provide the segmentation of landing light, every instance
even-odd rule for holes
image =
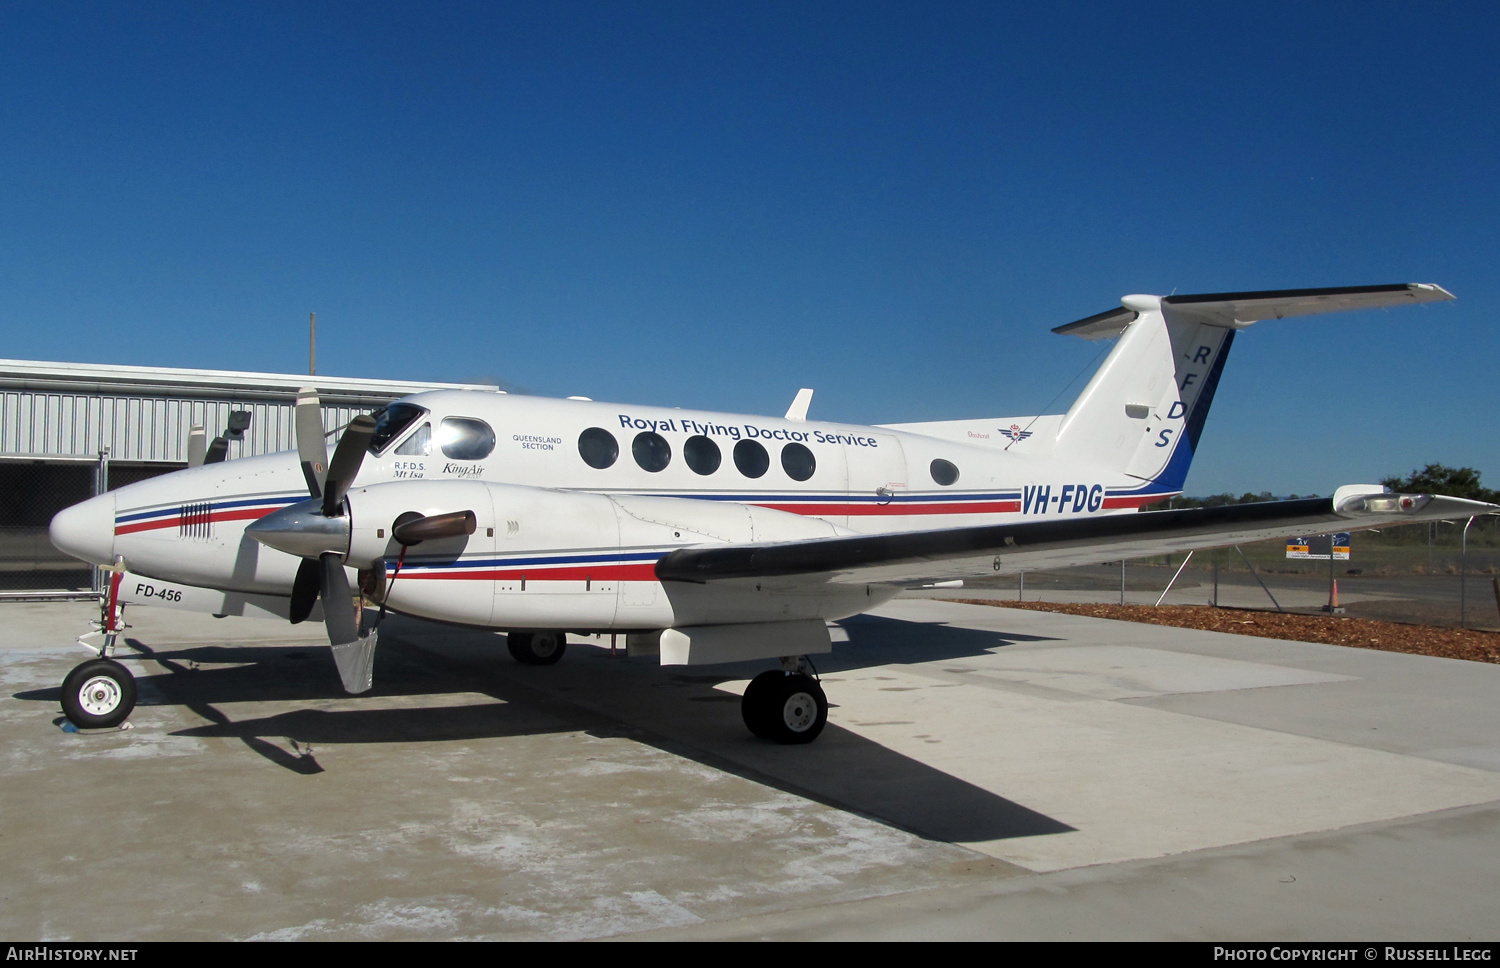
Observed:
[[[1417,499],[1411,495],[1372,495],[1364,499],[1365,510],[1372,513],[1394,513],[1414,510],[1418,505]]]

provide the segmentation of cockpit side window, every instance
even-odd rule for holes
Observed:
[[[485,422],[476,418],[460,417],[444,417],[437,437],[443,454],[451,460],[480,460],[490,455],[494,450],[496,438],[492,428]]]
[[[395,454],[402,456],[426,456],[430,454],[432,433],[430,422],[425,422],[396,447]]]
[[[370,453],[378,455],[382,452],[411,425],[426,413],[424,409],[411,404],[397,402],[389,405],[375,412],[376,426],[368,448]]]

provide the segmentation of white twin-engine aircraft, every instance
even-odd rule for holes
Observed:
[[[113,569],[99,657],[75,668],[63,685],[63,709],[79,726],[115,726],[130,713],[136,693],[129,671],[110,659],[123,603],[162,604],[216,613],[324,620],[344,687],[355,694],[369,689],[378,621],[386,610],[506,632],[509,651],[521,662],[545,666],[562,657],[567,631],[626,633],[633,653],[658,653],[663,666],[780,659],[780,667],[756,676],[743,695],[742,717],[755,735],[786,744],[812,741],[825,725],[828,703],[806,656],[831,651],[827,622],[869,610],[916,584],[1175,552],[1312,532],[1349,530],[1490,513],[1495,506],[1445,497],[1391,494],[1379,486],[1344,486],[1327,498],[1190,510],[1140,512],[1143,505],[1180,493],[1235,332],[1257,320],[1452,299],[1437,285],[1402,285],[1201,295],[1126,296],[1120,307],[1055,329],[1088,339],[1120,338],[1066,414],[860,427],[809,421],[805,389],[782,419],[461,391],[420,392],[350,422],[329,459],[315,390],[298,395],[296,452],[205,464],[102,494],[56,515],[51,540],[66,553]]]

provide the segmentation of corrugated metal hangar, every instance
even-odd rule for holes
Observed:
[[[300,375],[0,360],[0,597],[37,597],[89,593],[96,585],[91,569],[53,549],[46,530],[53,513],[96,493],[187,466],[190,430],[196,426],[228,439],[228,459],[295,448],[294,407],[297,389],[310,386],[318,389],[326,428],[341,427],[359,413],[370,412],[401,396],[429,389],[499,389],[486,385],[421,383]],[[242,433],[225,432],[243,426]]]

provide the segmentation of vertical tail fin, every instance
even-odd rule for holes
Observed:
[[[1128,474],[1142,482],[1152,494],[1173,494],[1181,490],[1234,335],[1234,329],[1182,316],[1155,296],[1128,296],[1122,301],[1126,309],[1058,329],[1097,339],[1120,332],[1120,340],[1066,414],[1059,428],[1054,455]]]
[[[1054,455],[1125,474],[1141,482],[1141,496],[1165,496],[1181,492],[1236,331],[1262,319],[1453,299],[1452,295],[1437,286],[1418,284],[1171,296],[1132,295],[1122,298],[1122,307],[1053,330],[1093,340],[1118,335],[1120,340],[1061,421],[1054,446]]]

